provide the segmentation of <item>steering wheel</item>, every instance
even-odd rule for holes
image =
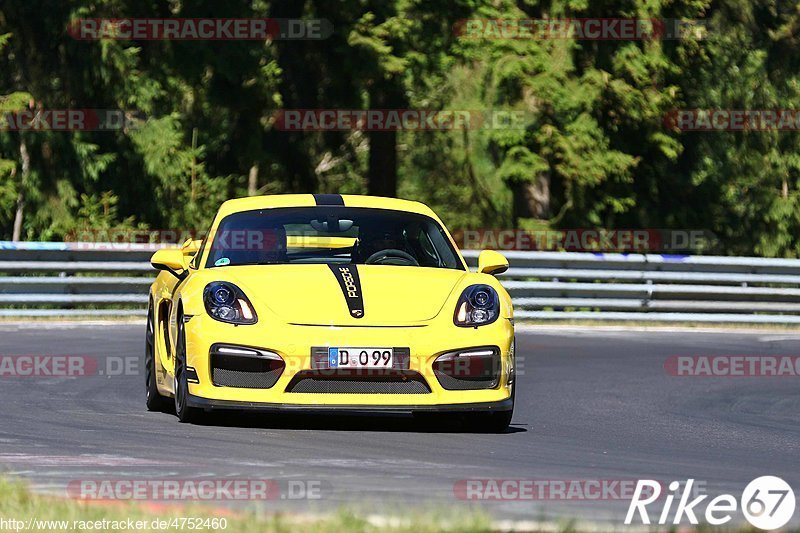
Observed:
[[[366,259],[365,264],[394,264],[389,262],[392,259],[399,259],[406,262],[411,266],[419,266],[418,261],[411,255],[399,249],[385,249],[374,253]]]

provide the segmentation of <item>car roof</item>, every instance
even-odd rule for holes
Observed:
[[[357,207],[395,210],[420,214],[439,220],[433,211],[423,203],[402,199],[374,196],[358,195],[320,194],[283,194],[277,195],[254,196],[229,200],[223,203],[218,214],[219,219],[237,212],[274,208],[289,207],[306,207],[343,205],[347,207]]]

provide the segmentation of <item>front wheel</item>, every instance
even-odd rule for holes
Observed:
[[[512,383],[510,396],[511,402],[511,409],[506,411],[501,411],[486,413],[471,413],[466,415],[465,424],[472,430],[477,432],[492,433],[502,433],[506,431],[510,425],[513,415],[515,399],[516,383]]]
[[[502,433],[506,431],[510,425],[513,415],[515,401],[516,385],[515,361],[512,359],[509,381],[509,385],[511,389],[510,395],[511,405],[511,409],[507,411],[502,411],[485,414],[480,418],[477,414],[473,423],[476,423],[482,431],[494,433]],[[514,353],[515,349],[515,341],[510,352]]]
[[[486,432],[493,433],[501,433],[507,430],[512,420],[513,414],[513,408],[512,410],[492,413],[488,414],[485,419],[480,421],[480,429]]]
[[[155,324],[153,308],[151,303],[148,309],[146,336],[145,361],[146,393],[146,406],[149,411],[163,411],[166,406],[166,400],[158,391],[156,380],[155,341]]]
[[[183,316],[179,315],[178,320],[178,337],[176,345],[175,367],[174,380],[175,385],[174,390],[175,409],[178,420],[182,423],[192,422],[198,418],[198,409],[188,406],[188,399],[189,393],[186,369],[186,352],[185,329],[183,320]]]
[[[447,428],[452,431],[460,427],[470,432],[483,433],[503,433],[510,425],[513,415],[513,404],[512,409],[507,411],[493,412],[444,413],[428,412],[414,412],[413,417],[426,427]]]

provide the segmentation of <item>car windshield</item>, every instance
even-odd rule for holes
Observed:
[[[454,248],[441,226],[431,218],[423,215],[399,211],[365,208],[333,207],[276,208],[241,212],[229,215],[221,221],[209,251],[206,267],[269,264],[342,264],[346,263],[464,269]]]

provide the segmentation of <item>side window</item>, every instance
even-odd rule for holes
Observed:
[[[441,261],[424,227],[420,227],[417,236],[417,240],[419,247],[427,259],[425,263],[430,266],[441,266]]]
[[[433,229],[432,233],[426,233],[426,234],[435,249],[443,251],[444,255],[439,256],[440,265],[449,268],[463,269],[458,260],[444,232],[441,228]]]
[[[199,269],[200,263],[200,258],[202,257],[208,238],[208,232],[207,232],[198,251],[193,258],[191,262],[191,265],[195,270]]]

